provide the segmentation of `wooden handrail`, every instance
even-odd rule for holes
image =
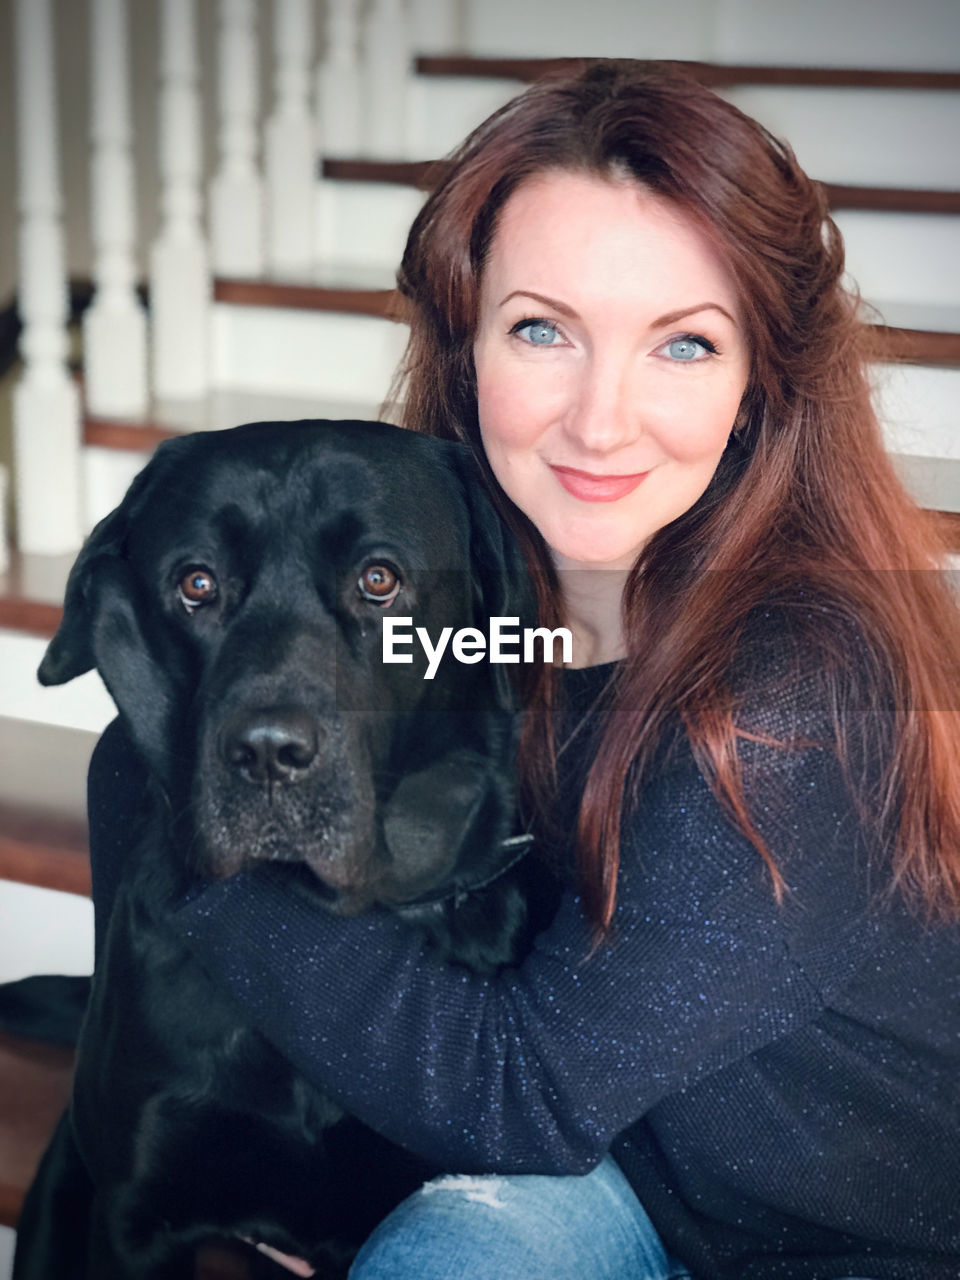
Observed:
[[[748,84],[809,87],[843,87],[954,91],[960,89],[960,71],[921,71],[889,69],[843,68],[714,63],[684,60],[674,63],[703,83],[716,89]],[[419,75],[432,76],[500,78],[528,82],[547,76],[572,72],[592,60],[581,58],[500,58],[432,55],[416,58],[414,67]]]

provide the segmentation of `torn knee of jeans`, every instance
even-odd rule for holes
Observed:
[[[424,1193],[451,1192],[461,1195],[466,1201],[483,1204],[493,1209],[501,1209],[506,1207],[501,1195],[504,1181],[498,1177],[469,1175],[444,1175],[425,1184],[422,1189]]]

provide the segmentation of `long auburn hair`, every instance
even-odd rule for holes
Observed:
[[[844,684],[850,665],[838,635],[851,624],[871,662],[864,679],[894,715],[883,779],[859,800],[892,838],[892,881],[942,918],[960,915],[960,745],[954,699],[960,696],[960,623],[954,596],[938,569],[947,551],[931,520],[906,494],[885,451],[865,376],[866,334],[858,302],[842,285],[843,245],[820,186],[805,176],[788,145],[671,64],[600,60],[536,84],[480,125],[438,170],[437,182],[412,227],[397,279],[411,327],[409,346],[393,392],[408,428],[468,442],[484,466],[472,353],[483,268],[504,203],[521,184],[543,171],[568,171],[635,182],[678,207],[704,228],[739,289],[752,355],[751,375],[731,441],[705,494],[691,509],[651,538],[630,575],[623,598],[627,656],[580,806],[578,852],[585,907],[600,934],[608,928],[614,909],[621,815],[678,714],[701,770],[727,811],[767,863],[778,898],[785,886],[775,860],[754,827],[742,783],[736,743],[746,735],[726,682],[750,612],[803,582],[824,604],[804,613],[804,644],[822,655],[825,686],[837,709],[835,747],[845,765]],[[553,674],[546,668],[530,701],[519,759],[528,797],[549,795]],[[500,490],[486,468],[492,494],[526,550],[543,622],[561,622],[563,606],[547,550],[535,529]]]

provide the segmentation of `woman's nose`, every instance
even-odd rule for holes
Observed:
[[[584,452],[601,455],[610,454],[634,442],[642,432],[637,382],[631,361],[593,361],[583,369],[576,388],[567,409],[565,427],[567,433]]]

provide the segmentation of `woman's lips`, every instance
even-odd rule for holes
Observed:
[[[571,495],[580,500],[591,502],[613,502],[632,492],[649,473],[644,472],[627,475],[597,475],[567,467],[552,465],[551,469],[560,483]]]

